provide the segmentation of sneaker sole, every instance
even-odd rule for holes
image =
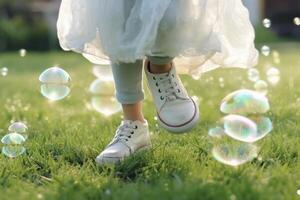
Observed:
[[[149,145],[144,146],[135,151],[134,153],[126,157],[106,157],[98,158],[98,156],[95,160],[95,162],[99,165],[113,165],[118,164],[124,160],[124,159],[133,155],[140,152],[151,149],[152,145],[153,144],[149,144]]]
[[[187,132],[197,125],[197,124],[199,120],[199,109],[197,105],[192,98],[190,98],[194,104],[195,112],[192,118],[188,121],[182,124],[178,125],[172,125],[167,123],[160,119],[159,115],[157,113],[158,119],[158,121],[159,125],[170,132],[175,133],[182,133]]]

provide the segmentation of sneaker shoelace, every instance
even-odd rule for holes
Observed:
[[[178,98],[177,94],[181,92],[179,88],[178,89],[178,85],[175,80],[175,75],[171,73],[167,73],[167,74],[156,75],[156,77],[153,77],[154,81],[156,81],[156,85],[158,89],[158,91],[161,95],[160,98],[161,100],[172,101],[176,100]]]
[[[118,127],[118,128],[114,137],[112,143],[113,144],[117,142],[121,141],[125,143],[127,143],[130,138],[131,140],[132,135],[134,134],[136,129],[138,129],[137,125],[132,124],[131,122],[125,121]]]

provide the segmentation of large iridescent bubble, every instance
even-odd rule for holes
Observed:
[[[227,115],[222,119],[223,125],[224,133],[233,139],[236,140],[244,142],[251,143],[255,142],[263,138],[269,133],[271,132],[272,128],[272,123],[270,119],[266,117],[260,116],[253,116],[250,118],[238,115]]]
[[[238,114],[242,115],[255,114],[261,114],[265,113],[269,110],[270,106],[268,100],[265,96],[258,92],[250,90],[242,89],[229,94],[222,100],[220,108],[221,112],[225,113],[226,114]]]

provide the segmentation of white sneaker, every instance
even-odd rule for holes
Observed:
[[[124,158],[129,156],[138,151],[151,147],[151,142],[149,133],[148,128],[148,122],[143,123],[139,121],[124,120],[118,128],[114,137],[107,147],[99,154],[95,160],[99,165],[106,164],[112,164],[117,163],[123,160]]]
[[[149,71],[149,61],[145,61],[145,66],[146,76],[148,81],[148,85],[152,94],[157,111],[158,122],[161,126],[169,131],[177,133],[184,132],[188,131],[196,125],[199,119],[199,112],[198,105],[188,95],[186,90],[177,74],[174,65],[168,73],[160,74],[154,74]]]

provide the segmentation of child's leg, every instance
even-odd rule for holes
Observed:
[[[124,116],[125,120],[123,120],[117,130],[115,135],[112,140],[102,152],[97,156],[96,161],[98,164],[115,163],[120,161],[138,151],[147,148],[151,147],[151,143],[147,120],[144,120],[142,112],[142,101],[144,97],[142,86],[142,71],[143,73],[142,61],[137,61],[136,63],[132,63],[126,64],[125,63],[115,64],[112,65],[112,69],[115,81],[116,91],[116,96],[118,100],[123,106]]]
[[[134,121],[138,120],[143,122],[144,120],[142,109],[142,100],[144,99],[144,95],[142,85],[142,80],[143,64],[141,60],[134,63],[123,63],[115,64],[117,63],[112,64],[112,69],[114,77],[116,90],[116,98],[122,105],[125,119]]]
[[[164,73],[169,72],[172,66],[171,67],[171,63],[173,59],[172,57],[164,57],[148,56],[148,58],[150,62],[150,69],[149,69],[151,73],[156,74]]]

